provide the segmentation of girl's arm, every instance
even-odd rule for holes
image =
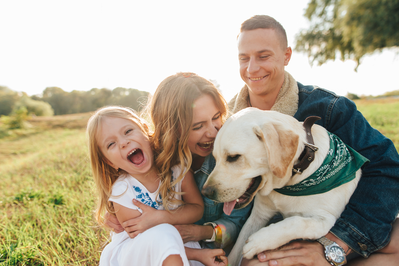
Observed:
[[[115,202],[113,202],[114,208],[115,210],[115,214],[120,224],[128,220],[133,219],[140,216],[142,214],[137,210],[131,209],[121,205]]]
[[[184,178],[181,185],[182,192],[186,193],[182,197],[185,204],[177,209],[171,212],[164,210],[157,210],[146,205],[134,199],[133,203],[143,211],[140,217],[132,219],[126,220],[121,224],[130,237],[133,238],[142,232],[156,225],[164,223],[168,223],[173,225],[194,223],[202,217],[204,208],[204,204],[192,173],[188,172]]]

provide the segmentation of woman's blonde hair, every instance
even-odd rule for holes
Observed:
[[[226,118],[228,109],[226,101],[213,83],[193,73],[188,72],[186,73],[178,73],[168,77],[161,82],[146,108],[150,118],[154,127],[153,141],[155,157],[155,164],[160,173],[161,177],[167,180],[171,180],[172,176],[171,167],[179,164],[182,170],[180,175],[171,185],[171,182],[162,182],[160,189],[161,197],[167,202],[173,199],[175,192],[169,188],[173,186],[183,178],[190,169],[192,162],[192,156],[188,144],[188,139],[193,117],[193,105],[195,101],[203,95],[207,95],[211,96],[221,113],[223,123]]]
[[[98,204],[95,217],[100,225],[104,226],[104,221],[103,216],[104,212],[114,213],[114,209],[112,203],[108,201],[112,191],[112,186],[120,175],[126,173],[121,169],[117,170],[110,166],[106,158],[103,154],[98,144],[98,135],[100,131],[102,122],[104,118],[109,117],[121,118],[129,120],[136,124],[149,138],[151,144],[151,139],[149,130],[146,121],[140,118],[135,112],[135,111],[129,108],[116,106],[109,106],[98,109],[91,117],[88,122],[86,132],[88,140],[89,154],[94,180],[95,181],[99,197]]]

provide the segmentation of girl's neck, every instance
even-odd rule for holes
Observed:
[[[132,175],[135,179],[137,179],[142,185],[146,187],[148,191],[152,193],[154,192],[158,189],[159,185],[159,177],[158,173],[155,168],[153,168],[145,174],[143,175],[138,176]]]
[[[192,162],[191,169],[194,171],[196,171],[201,168],[202,164],[204,163],[205,157],[202,157],[198,155],[193,154],[192,157]]]

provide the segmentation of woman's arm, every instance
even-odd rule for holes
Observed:
[[[171,212],[164,210],[156,210],[135,200],[132,202],[143,211],[141,216],[123,222],[122,225],[131,238],[133,238],[138,234],[156,225],[163,223],[168,223],[173,225],[182,224],[188,224],[193,223],[201,218],[203,214],[204,206],[202,199],[191,172],[188,172],[184,178],[181,188],[184,193],[183,197],[184,205]]]

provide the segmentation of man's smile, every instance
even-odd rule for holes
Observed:
[[[267,77],[269,75],[264,75],[266,76],[258,77],[248,77],[249,80],[254,81],[258,81]]]

